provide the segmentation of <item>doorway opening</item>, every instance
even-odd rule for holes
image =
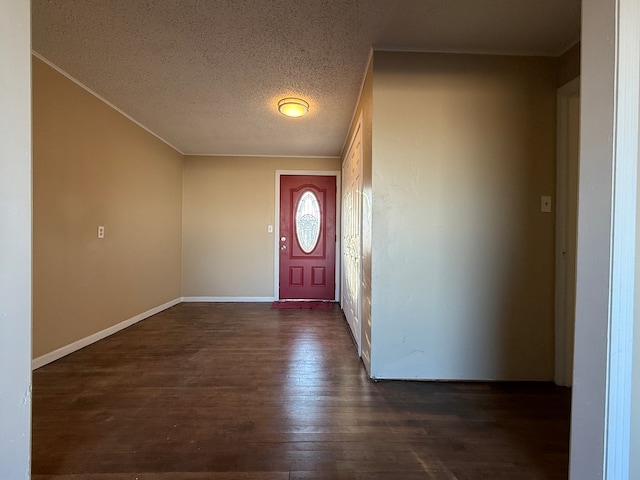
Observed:
[[[339,292],[338,284],[340,243],[337,229],[340,215],[339,200],[337,193],[339,185],[339,172],[325,171],[276,171],[276,222],[274,282],[274,298],[278,300],[316,300],[337,301]]]

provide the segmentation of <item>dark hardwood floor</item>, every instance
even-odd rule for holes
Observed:
[[[337,307],[329,311],[271,309],[269,304],[181,304],[34,372],[33,374],[33,480],[200,480],[207,479],[268,480],[353,479],[384,480],[567,479],[570,391],[548,384],[492,383],[370,382],[356,353],[345,323]]]

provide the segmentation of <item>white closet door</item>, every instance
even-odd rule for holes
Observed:
[[[361,229],[362,225],[362,132],[359,124],[343,163],[342,220],[343,249],[342,262],[342,308],[357,345],[359,355],[361,355],[361,327],[362,247]]]

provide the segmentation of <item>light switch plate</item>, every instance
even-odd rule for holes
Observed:
[[[541,199],[541,212],[543,212],[547,213],[551,212],[552,204],[552,197],[550,196],[542,196]]]

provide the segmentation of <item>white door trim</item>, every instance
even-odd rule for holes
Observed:
[[[358,231],[359,253],[358,292],[356,305],[355,305],[358,322],[356,332],[352,332],[356,341],[358,356],[362,357],[363,320],[362,322],[362,279],[363,275],[362,266],[362,207],[363,161],[364,161],[362,148],[360,149],[359,170],[359,180],[357,188],[359,207]],[[349,140],[348,148],[345,156],[342,160],[342,169],[345,173],[345,165],[349,161],[354,143],[359,137],[361,142],[363,141],[363,133],[362,129],[363,119],[363,115],[361,111],[353,134]],[[341,254],[341,272],[340,276],[341,280],[341,307],[350,327],[351,321],[344,309],[344,295],[349,293],[345,287],[345,256],[343,251]],[[345,225],[342,225],[342,233],[345,234]],[[343,192],[341,191],[340,195],[342,199]],[[343,219],[348,218],[344,215]],[[343,180],[345,175],[343,172]]]
[[[284,175],[309,176],[332,176],[336,177],[336,201],[335,205],[336,209],[336,223],[335,276],[334,301],[339,301],[340,287],[340,274],[341,270],[340,265],[341,239],[341,194],[341,172],[337,171],[297,170],[276,170],[275,174],[274,225],[274,297],[277,301],[280,298],[279,293],[279,247],[280,227],[279,223],[280,217],[280,177]]]
[[[555,266],[556,270],[555,293],[555,374],[554,379],[556,384],[564,386],[570,386],[572,382],[573,362],[574,321],[567,318],[567,313],[571,308],[570,301],[567,297],[567,290],[572,287],[575,293],[575,285],[568,285],[566,260],[568,224],[569,208],[569,157],[570,153],[568,146],[570,132],[569,103],[580,92],[580,79],[578,77],[557,90],[557,156],[556,187],[556,243]],[[571,254],[575,256],[575,245]],[[573,212],[576,217],[578,212]]]
[[[574,379],[572,403],[570,480],[625,480],[637,477],[637,470],[630,478],[630,461],[636,461],[637,452],[632,456],[630,450],[631,411],[638,414],[640,407],[631,403],[632,384],[636,230],[639,94],[640,0],[616,0],[609,2],[598,0],[582,0],[581,123],[576,315]]]

